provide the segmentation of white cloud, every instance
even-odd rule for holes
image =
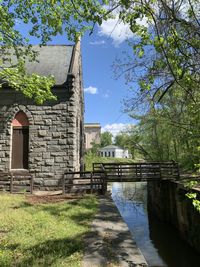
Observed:
[[[99,28],[99,32],[97,33],[101,36],[105,36],[109,37],[113,39],[113,44],[116,46],[118,46],[123,42],[128,39],[133,37],[133,34],[130,29],[128,24],[125,24],[119,20],[118,16],[115,17],[117,18],[108,19],[107,21],[103,21],[102,25]]]
[[[105,40],[100,40],[98,41],[92,41],[88,43],[91,45],[102,45],[106,43]]]
[[[128,24],[123,23],[119,18],[120,9],[118,8],[112,12],[113,18],[111,18],[107,20],[102,22],[101,26],[99,26],[99,30],[98,33],[101,37],[102,36],[110,37],[113,41],[114,46],[118,47],[118,46],[126,40],[130,39],[135,37],[135,35],[130,29],[130,25]],[[136,23],[139,25],[143,26],[148,27],[148,25],[147,18],[144,17],[143,19],[136,19]],[[108,9],[109,8],[105,6],[105,8],[107,8]]]
[[[98,89],[96,87],[90,86],[86,88],[84,88],[84,92],[90,94],[98,94]]]
[[[108,124],[103,127],[102,127],[101,131],[104,132],[108,132],[112,133],[113,137],[115,137],[118,133],[127,129],[128,128],[132,127],[134,125],[130,124],[118,123],[114,123],[112,124]]]

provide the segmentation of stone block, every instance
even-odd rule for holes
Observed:
[[[41,137],[45,137],[47,135],[47,131],[45,130],[39,130],[38,132],[38,136]]]
[[[63,162],[63,157],[55,157],[55,162]]]
[[[46,159],[45,161],[45,165],[48,166],[52,166],[54,163],[54,159]]]
[[[53,132],[52,135],[53,138],[60,138],[60,132]]]
[[[50,119],[46,119],[45,121],[44,119],[45,125],[51,125],[52,124],[52,120]]]
[[[65,156],[66,154],[66,152],[51,152],[51,156],[57,157],[58,156]]]
[[[51,180],[47,179],[49,180],[45,179],[44,182],[44,186],[51,186],[49,187],[53,186],[57,186],[58,185],[58,181],[56,180]]]
[[[48,159],[52,156],[50,156],[50,152],[43,152],[42,155],[43,159]]]
[[[58,142],[59,145],[66,145],[67,141],[66,139],[60,139]]]

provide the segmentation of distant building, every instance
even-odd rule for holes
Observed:
[[[105,147],[104,147],[99,150],[100,151],[100,155],[103,157],[107,157],[122,158],[131,158],[131,154],[130,156],[128,149],[123,149],[117,146],[113,145],[109,145]]]
[[[100,144],[101,128],[100,124],[98,123],[86,123],[84,124],[85,138],[85,146],[86,150],[91,149],[94,143],[96,144]]]

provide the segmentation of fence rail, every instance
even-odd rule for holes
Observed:
[[[97,171],[89,172],[68,172],[64,173],[63,178],[63,183],[62,188],[63,194],[68,193],[73,193],[88,192],[93,193],[97,192],[103,194],[105,193],[107,189],[106,174],[104,171],[98,170]]]
[[[177,162],[146,162],[142,163],[93,163],[93,171],[102,170],[106,171],[107,181],[140,181],[164,179],[179,179],[180,176],[179,171],[179,166]]]
[[[33,192],[33,179],[32,175],[28,174],[15,174],[11,172],[0,172],[0,191],[6,191],[12,193],[28,192],[32,194]]]

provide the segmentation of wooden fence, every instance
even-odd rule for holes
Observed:
[[[12,193],[21,193],[28,192],[32,194],[33,192],[33,179],[32,175],[28,174],[14,174],[11,172],[0,172],[0,191],[6,191]]]
[[[179,179],[180,176],[179,171],[179,166],[177,162],[143,162],[141,163],[93,163],[93,171],[102,170],[106,172],[107,181],[142,181],[164,179]]]
[[[80,193],[84,192],[89,193],[95,193],[95,192],[103,194],[105,193],[107,189],[106,174],[104,171],[98,170],[99,171],[87,172],[66,172],[63,177],[63,184],[62,188],[63,194],[68,193]]]

